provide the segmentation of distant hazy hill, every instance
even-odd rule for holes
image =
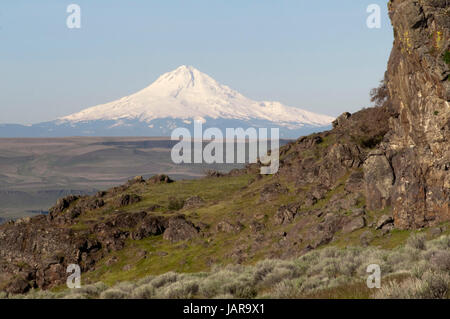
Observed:
[[[206,170],[218,170],[226,172],[234,168],[241,168],[244,164],[213,164],[209,165],[185,164],[175,165],[171,159],[171,148],[178,142],[160,138],[128,137],[72,137],[68,138],[28,138],[0,139],[0,216],[4,218],[15,218],[46,211],[59,198],[72,194],[76,195],[91,194],[98,190],[102,190],[124,182],[137,175],[148,177],[158,173],[165,173],[176,179],[190,179],[204,176]],[[281,140],[280,145],[286,144],[289,140]]]

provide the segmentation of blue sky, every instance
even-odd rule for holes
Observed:
[[[383,77],[393,40],[392,30],[387,14],[387,0],[330,0],[326,1],[296,0],[120,0],[13,0],[0,3],[0,123],[35,123],[54,119],[94,105],[105,103],[135,92],[147,86],[161,74],[184,64],[193,66],[224,84],[255,100],[273,100],[312,111],[336,116],[345,111],[354,111],[369,105],[369,91]],[[82,29],[68,29],[66,25],[66,8],[71,2],[81,6]],[[368,14],[365,10],[369,4],[379,4],[382,9],[382,28],[370,29],[365,25]]]

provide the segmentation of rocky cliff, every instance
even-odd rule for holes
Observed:
[[[389,106],[396,115],[390,118],[390,130],[380,148],[372,154],[367,163],[366,173],[370,175],[368,188],[368,201],[373,208],[392,207],[396,228],[416,228],[450,219],[450,140],[450,50],[450,7],[448,1],[444,0],[423,1],[419,0],[391,0],[389,4],[389,12],[394,30],[395,39],[385,79],[389,98]]]

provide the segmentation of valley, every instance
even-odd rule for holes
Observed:
[[[173,164],[170,154],[171,148],[178,142],[165,138],[73,137],[71,138],[46,138],[0,139],[0,218],[7,219],[29,216],[45,212],[55,203],[57,199],[72,194],[77,195],[92,194],[99,190],[103,190],[122,183],[138,175],[146,177],[161,173],[168,174],[176,180],[197,178],[205,175],[206,170],[218,170],[226,172],[234,168],[241,168],[244,164],[213,164],[209,165],[187,164]]]

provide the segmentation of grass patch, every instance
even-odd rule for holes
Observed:
[[[443,61],[448,65],[450,65],[450,52],[448,49],[443,55]]]

